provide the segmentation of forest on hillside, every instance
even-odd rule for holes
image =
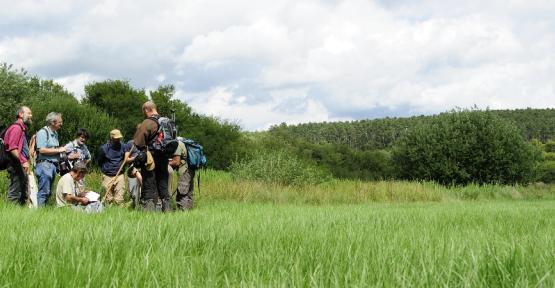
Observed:
[[[344,122],[329,122],[292,125],[281,124],[270,128],[269,133],[288,134],[311,143],[322,144],[331,144],[342,145],[352,149],[361,150],[386,149],[391,148],[404,133],[419,123],[427,120],[431,117],[422,115],[405,118],[390,118]],[[509,121],[520,129],[524,138],[529,141],[536,139],[544,143],[555,139],[555,109],[528,109],[504,110],[490,110],[488,111]]]

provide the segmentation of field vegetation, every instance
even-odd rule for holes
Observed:
[[[530,186],[526,187],[494,185],[449,188],[429,182],[416,182],[335,180],[316,185],[285,185],[256,181],[237,181],[227,172],[209,170],[201,175],[201,192],[196,194],[196,207],[192,212],[163,214],[138,212],[130,208],[108,208],[103,214],[91,215],[51,207],[38,210],[20,208],[0,202],[0,220],[4,233],[0,240],[0,283],[3,287],[60,286],[76,287],[97,286],[195,287],[326,286],[358,287],[379,286],[438,286],[461,287],[537,286],[550,287],[555,285],[555,242],[553,238],[555,234],[555,188],[548,186]],[[93,173],[87,177],[87,184],[98,190],[99,174]]]
[[[195,209],[185,213],[143,213],[128,207],[108,207],[103,214],[90,215],[53,207],[53,196],[49,208],[29,209],[6,204],[7,176],[0,171],[0,287],[171,287],[175,286],[210,287],[302,287],[435,286],[460,287],[555,286],[555,150],[555,109],[491,110],[461,109],[434,115],[332,123],[280,124],[262,132],[245,132],[234,122],[197,114],[182,100],[174,99],[174,86],[164,85],[153,91],[132,87],[126,80],[108,80],[86,84],[84,99],[78,100],[60,85],[2,63],[0,72],[0,128],[9,124],[18,105],[26,104],[33,109],[34,121],[30,135],[44,125],[43,119],[49,111],[63,112],[64,125],[60,132],[61,143],[70,142],[77,127],[85,127],[93,134],[88,144],[93,153],[107,140],[108,130],[120,128],[128,140],[141,119],[140,106],[146,99],[155,100],[162,114],[174,117],[181,135],[204,144],[210,169],[197,172],[201,179],[195,190]],[[94,163],[85,185],[91,190],[100,192],[101,175]]]

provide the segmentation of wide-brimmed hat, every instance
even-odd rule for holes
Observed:
[[[115,129],[111,131],[110,132],[110,138],[115,139],[119,139],[123,137],[123,136],[120,130],[116,129]]]

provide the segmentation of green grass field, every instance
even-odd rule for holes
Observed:
[[[210,172],[202,178],[202,189],[196,209],[186,213],[143,213],[121,208],[111,208],[98,215],[88,215],[64,209],[48,208],[34,211],[0,203],[0,287],[81,287],[88,286],[207,287],[236,286],[259,287],[339,286],[348,287],[389,286],[502,287],[555,286],[555,201],[551,200],[552,188],[540,187],[483,187],[448,189],[426,183],[378,182],[374,183],[340,182],[321,187],[272,187],[261,184],[238,183],[217,172]],[[434,197],[400,197],[403,189]],[[350,196],[332,196],[331,190],[340,193],[341,188]],[[466,194],[479,196],[470,198],[490,200],[460,200]],[[262,197],[255,192],[259,190],[270,191]],[[269,192],[282,194],[273,197]],[[93,184],[95,175],[88,180]]]

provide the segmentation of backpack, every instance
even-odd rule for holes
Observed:
[[[0,135],[0,170],[3,170],[7,169],[11,161],[12,157],[8,151],[6,151],[5,143],[3,138],[4,138],[7,131],[13,124],[11,124],[2,131]]]
[[[207,163],[207,159],[204,153],[203,146],[197,143],[191,139],[183,139],[182,142],[184,143],[187,150],[187,163],[189,168],[193,169],[202,168],[206,168]]]
[[[169,157],[170,157],[177,147],[176,137],[177,131],[175,121],[166,117],[154,116],[148,118],[158,123],[158,128],[157,133],[150,145],[153,150],[161,151]]]
[[[3,139],[4,135],[1,135],[0,140],[0,148],[1,146],[0,153],[0,170],[6,170],[11,160],[9,153],[5,149],[4,141]]]

